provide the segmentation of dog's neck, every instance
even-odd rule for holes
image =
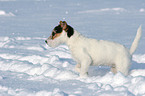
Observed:
[[[73,43],[76,43],[78,41],[79,37],[83,36],[78,32],[75,30],[74,29],[74,34],[69,38],[68,39],[66,43],[66,46],[67,44],[69,48],[70,47],[73,45],[75,44]]]

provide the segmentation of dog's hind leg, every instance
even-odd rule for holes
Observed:
[[[112,64],[111,68],[111,72],[115,74],[117,73],[117,70],[115,64]]]
[[[122,73],[126,76],[128,75],[130,66],[130,62],[131,62],[129,58],[124,58],[123,57],[122,62],[118,62],[118,64],[116,61],[116,68],[117,72],[121,72]]]

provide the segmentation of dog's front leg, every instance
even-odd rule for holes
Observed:
[[[81,71],[81,65],[79,64],[78,63],[75,67],[75,71],[80,73]]]
[[[91,58],[88,56],[83,56],[83,58],[81,62],[81,71],[80,69],[81,73],[80,71],[80,77],[83,78],[88,77],[88,69],[91,63]]]

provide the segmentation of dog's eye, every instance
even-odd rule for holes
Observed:
[[[52,36],[56,35],[54,34],[56,33],[52,32]]]

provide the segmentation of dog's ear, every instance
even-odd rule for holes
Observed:
[[[70,38],[74,33],[74,29],[70,26],[68,24],[67,28],[66,33],[67,31],[67,36]]]
[[[60,21],[60,25],[63,30],[65,30],[66,33],[67,31],[67,35],[69,38],[74,34],[74,30],[71,26],[67,25],[66,21]]]
[[[67,28],[67,24],[66,21],[60,21],[60,25],[63,30],[65,30]]]

